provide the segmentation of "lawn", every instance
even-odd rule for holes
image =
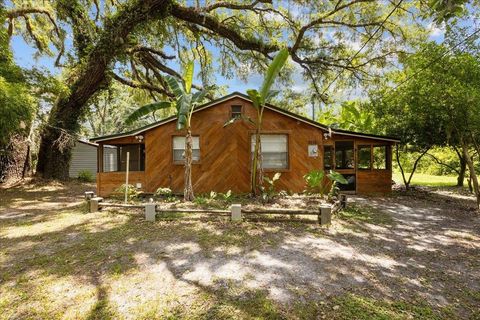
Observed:
[[[0,190],[0,319],[316,319],[459,319],[480,317],[480,272],[478,268],[480,257],[480,222],[470,209],[471,199],[445,199],[445,195],[429,194],[417,199],[410,195],[371,199],[354,204],[335,218],[330,229],[314,223],[243,222],[235,225],[223,218],[199,219],[180,216],[169,221],[146,222],[140,212],[107,211],[88,213],[81,194],[94,186],[82,184],[34,183]]]
[[[427,174],[415,173],[412,178],[411,185],[425,186],[438,187],[445,187],[456,186],[457,180],[457,176],[441,176],[431,175]],[[398,184],[403,185],[403,181],[402,176],[400,172],[393,172],[393,180]],[[406,174],[407,180],[408,178],[408,174]]]

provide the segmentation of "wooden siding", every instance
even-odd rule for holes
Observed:
[[[243,99],[235,98],[218,105],[195,113],[192,122],[192,135],[199,135],[200,147],[200,162],[193,164],[192,173],[195,193],[200,193],[212,191],[223,192],[230,190],[237,193],[245,193],[250,191],[250,136],[255,131],[252,125],[244,121],[238,121],[224,128],[224,123],[230,119],[231,105],[242,105],[245,115],[255,119],[256,112],[253,107]],[[266,171],[268,176],[279,170],[283,174],[277,184],[277,188],[300,193],[304,188],[303,175],[313,168],[319,168],[322,164],[322,157],[308,158],[308,141],[316,141],[320,146],[322,142],[322,134],[320,130],[304,123],[270,110],[265,110],[263,132],[287,134],[289,143],[289,169]],[[172,136],[184,133],[175,130],[175,121],[149,131],[145,133],[146,155],[146,187],[148,191],[153,192],[159,187],[169,187],[174,191],[179,192],[183,191],[184,169],[183,165],[174,164],[171,145]]]
[[[114,192],[115,190],[123,184],[125,184],[125,172],[98,172],[97,175],[97,194],[101,196],[107,196]],[[129,184],[136,185],[137,183],[141,183],[143,188],[139,189],[145,191],[145,172],[141,171],[134,171],[129,173]]]
[[[82,171],[89,171],[94,177],[97,172],[97,147],[93,145],[77,142],[74,147],[72,151],[72,155],[70,163],[69,173],[69,177],[73,178],[77,178],[79,173]]]
[[[236,193],[246,193],[250,191],[250,138],[254,131],[254,127],[246,121],[238,121],[224,128],[224,124],[231,118],[231,105],[241,105],[243,113],[250,118],[256,118],[256,112],[251,103],[240,98],[235,97],[209,108],[204,109],[194,113],[192,121],[192,135],[199,136],[200,150],[200,161],[192,165],[192,176],[195,194],[213,191],[224,192],[231,190]],[[355,165],[357,154],[357,144],[390,144],[376,139],[360,138],[337,134],[324,141],[324,130],[267,108],[264,113],[263,133],[275,133],[288,135],[289,157],[289,165],[287,169],[275,170],[267,170],[266,175],[271,176],[276,172],[282,172],[280,180],[276,183],[277,190],[285,190],[293,192],[302,192],[305,188],[304,175],[313,169],[323,169],[323,144],[334,144],[338,140],[349,140],[355,142]],[[173,162],[172,145],[172,137],[185,134],[176,130],[176,121],[172,121],[143,132],[145,143],[145,173],[136,173],[137,179],[142,180],[143,191],[153,192],[160,187],[169,187],[175,192],[183,192],[184,166]],[[357,192],[361,193],[380,192],[387,192],[391,190],[391,169],[381,173],[374,170],[358,173],[356,169],[338,170],[343,173],[356,174]],[[124,182],[124,173],[101,173],[97,188],[100,195],[106,195]],[[136,143],[135,137],[125,137],[101,142],[105,144]],[[319,155],[315,158],[308,156],[308,147],[310,143],[318,144]]]

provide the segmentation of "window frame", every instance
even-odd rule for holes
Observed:
[[[376,144],[372,145],[371,157],[372,161],[371,165],[373,171],[391,171],[391,165],[392,167],[391,158],[391,145],[389,144],[385,144],[380,143]],[[377,147],[385,147],[385,168],[381,169],[375,168],[374,165],[375,156],[374,153],[374,148]]]
[[[233,111],[233,107],[240,107],[240,116],[237,118],[241,118],[244,112],[244,105],[242,104],[231,104],[230,106],[229,119],[233,119],[234,118],[233,116],[234,112]]]
[[[139,148],[138,152],[139,160],[138,158],[139,166],[139,170],[133,170],[129,166],[129,172],[145,172],[146,166],[146,150],[145,143],[125,143],[123,144],[101,144],[102,149],[102,167],[100,172],[103,173],[126,172],[126,170],[121,170],[122,165],[121,160],[121,148],[128,146],[136,146]],[[109,171],[105,171],[105,148],[107,145],[107,148],[115,147],[115,154],[116,170]],[[97,168],[97,171],[101,169]],[[129,159],[132,161],[132,158]]]
[[[357,151],[356,150],[356,143],[355,139],[341,139],[339,140],[334,140],[333,143],[333,160],[334,170],[341,172],[345,172],[350,170],[357,170],[357,166],[356,161],[357,163],[356,155]],[[353,155],[353,167],[349,168],[338,168],[336,164],[337,164],[337,155],[336,157],[337,149],[337,142],[351,142],[353,145],[352,153]]]
[[[335,168],[335,157],[334,159],[335,153],[335,149],[334,144],[327,143],[322,145],[322,156],[323,170],[334,170]],[[330,149],[330,168],[326,168],[325,165],[325,147],[329,147]]]
[[[271,173],[272,172],[290,172],[291,168],[291,154],[290,150],[291,140],[291,131],[289,130],[269,131],[265,131],[263,129],[260,135],[285,135],[287,138],[286,142],[287,142],[287,168],[263,168],[263,172]],[[251,172],[252,164],[253,156],[252,158],[251,142],[252,136],[255,136],[255,131],[251,130],[248,134],[249,152],[249,171]]]
[[[356,149],[356,168],[357,170],[366,171],[371,171],[373,168],[373,151],[372,144],[358,144],[355,149]],[[369,163],[369,167],[367,168],[361,168],[359,164],[360,158],[360,149],[367,149],[367,147],[370,151]]]
[[[170,148],[170,160],[173,165],[185,165],[185,162],[183,158],[181,161],[177,160],[174,159],[174,138],[177,137],[181,137],[185,138],[185,134],[172,134],[170,140],[171,141]],[[202,160],[202,156],[201,151],[202,148],[200,135],[192,133],[192,138],[194,137],[198,137],[199,143],[199,156],[200,160],[193,160],[192,158],[192,165],[195,164],[200,164]],[[192,149],[192,151],[194,150],[196,149]]]

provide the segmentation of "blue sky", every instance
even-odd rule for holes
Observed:
[[[48,69],[53,74],[58,74],[62,71],[54,66],[54,57],[47,57],[43,56],[39,57],[35,57],[35,50],[23,40],[23,38],[19,36],[14,36],[12,39],[11,44],[16,62],[21,66],[29,69],[33,67]],[[239,91],[244,92],[249,88],[254,88],[259,86],[262,80],[261,76],[257,74],[252,74],[248,77],[248,81],[244,81],[238,78],[228,79],[217,73],[214,76],[215,82],[219,85],[224,85],[228,86],[228,92]],[[443,29],[433,25],[428,25],[431,30],[430,39],[439,42],[443,40]],[[293,88],[296,90],[301,91],[309,84],[305,83],[300,75],[296,78],[295,76]],[[341,94],[347,99],[357,96],[356,90],[352,90]],[[178,63],[174,63],[170,66],[178,70]],[[306,108],[309,115],[311,113],[310,109],[307,105]]]

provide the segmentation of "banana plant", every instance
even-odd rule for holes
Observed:
[[[247,92],[257,113],[256,119],[251,119],[244,116],[240,118],[235,118],[226,123],[225,126],[230,124],[239,119],[247,120],[255,126],[255,143],[251,171],[251,191],[252,195],[257,196],[260,190],[264,180],[263,175],[261,151],[261,142],[260,137],[262,126],[263,116],[265,104],[277,94],[277,91],[272,91],[271,88],[276,78],[288,59],[289,53],[287,49],[282,49],[276,56],[268,68],[262,85],[259,91],[255,89],[249,89]]]
[[[184,201],[190,201],[194,200],[194,195],[192,183],[192,177],[191,170],[192,164],[193,142],[191,130],[191,121],[193,112],[196,106],[202,103],[207,93],[207,90],[201,90],[194,93],[191,92],[194,70],[194,62],[190,61],[187,65],[182,79],[180,80],[172,76],[166,76],[166,81],[170,89],[175,97],[171,100],[158,102],[142,106],[130,115],[126,121],[128,125],[144,116],[155,111],[172,107],[176,108],[177,121],[176,130],[186,130],[185,141],[185,157],[184,190]]]

